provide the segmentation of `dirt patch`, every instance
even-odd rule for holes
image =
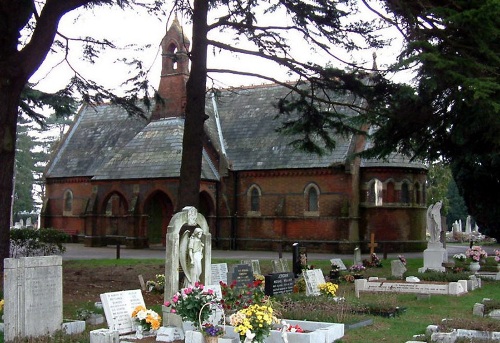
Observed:
[[[160,265],[156,266],[148,264],[147,268],[143,265],[127,266],[112,266],[88,268],[84,268],[67,263],[63,264],[63,302],[66,308],[74,308],[86,303],[92,303],[100,301],[100,294],[110,292],[137,289],[141,289],[141,285],[139,279],[139,275],[143,276],[145,282],[149,280],[154,280],[156,274],[164,274],[164,266]],[[146,306],[161,305],[164,301],[162,293],[142,291]],[[69,312],[64,315],[71,315]]]

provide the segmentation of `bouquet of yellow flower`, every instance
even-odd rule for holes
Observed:
[[[336,296],[336,292],[338,289],[338,285],[330,282],[326,282],[326,283],[319,284],[318,286],[321,294],[331,297],[335,297]]]
[[[143,331],[148,331],[152,329],[154,330],[158,330],[160,326],[161,320],[161,316],[156,313],[155,311],[148,309],[141,305],[138,305],[134,310],[131,315],[131,316],[137,324],[139,326],[141,326]]]
[[[230,320],[231,325],[234,326],[234,330],[239,334],[241,343],[247,338],[253,339],[253,342],[262,343],[270,334],[273,324],[279,322],[273,314],[273,310],[270,306],[254,304],[231,315]]]

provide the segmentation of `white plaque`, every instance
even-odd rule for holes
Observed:
[[[141,290],[134,290],[115,292],[105,293],[100,295],[109,329],[117,331],[121,334],[133,332],[131,315],[133,311],[137,306],[141,305],[145,307],[145,305]]]

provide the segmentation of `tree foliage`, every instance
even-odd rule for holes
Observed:
[[[414,65],[417,71],[415,87],[402,87],[396,92],[386,108],[380,111],[373,121],[380,127],[374,136],[375,143],[374,154],[383,154],[394,148],[418,158],[430,161],[441,159],[450,164],[453,177],[461,194],[464,198],[469,212],[477,222],[482,232],[500,239],[500,199],[497,195],[500,191],[500,141],[498,134],[500,127],[500,83],[499,77],[500,55],[499,43],[500,21],[500,3],[496,0],[420,2],[398,0],[385,2],[388,12],[393,15],[391,22],[396,24],[405,37],[405,47],[397,67]]]

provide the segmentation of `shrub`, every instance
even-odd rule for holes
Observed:
[[[69,235],[63,232],[50,228],[44,228],[37,230],[26,228],[22,228],[20,229],[14,229],[10,231],[10,240],[11,250],[10,255],[11,257],[34,256],[45,256],[64,253],[65,249],[62,243],[69,242]]]

